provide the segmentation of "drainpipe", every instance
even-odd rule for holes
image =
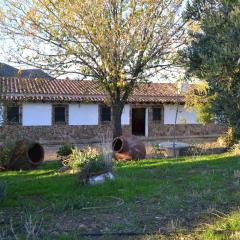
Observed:
[[[176,157],[176,132],[177,120],[179,109],[179,95],[177,90],[176,105],[177,105],[175,117],[174,127],[174,131],[173,144],[174,157]]]

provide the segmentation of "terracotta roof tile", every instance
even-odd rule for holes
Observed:
[[[55,102],[53,101],[72,102],[81,102],[85,101],[94,102],[102,102],[106,99],[104,95],[104,91],[102,91],[97,81],[77,80],[56,80],[40,79],[0,78],[0,99],[10,101],[48,101]],[[129,97],[128,102],[135,103],[151,103],[176,102],[176,84],[166,83],[151,83],[149,84],[141,84],[134,90],[133,94]],[[180,96],[180,101],[184,103],[184,98]]]

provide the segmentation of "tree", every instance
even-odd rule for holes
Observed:
[[[204,95],[202,95],[203,99],[203,104],[205,104],[202,109],[209,113],[212,117],[213,114],[217,120],[233,128],[235,137],[240,138],[240,71],[240,48],[239,44],[240,40],[240,21],[239,17],[240,9],[240,2],[237,0],[219,0],[215,1],[207,0],[196,0],[189,4],[185,13],[186,20],[194,22],[200,26],[199,31],[188,31],[192,40],[190,44],[183,53],[183,57],[188,63],[188,74],[206,82],[208,86]],[[201,94],[196,94],[201,97]]]
[[[19,62],[50,70],[56,74],[73,73],[78,74],[79,79],[90,79],[97,80],[108,97],[108,103],[112,108],[113,132],[114,137],[121,135],[121,116],[124,105],[138,83],[147,81],[150,77],[175,64],[177,60],[177,49],[184,43],[184,34],[183,23],[180,14],[183,0],[64,0],[5,0],[1,7],[1,31],[15,42],[18,50],[14,50]]]
[[[190,90],[186,93],[185,94],[185,104],[187,108],[187,109],[196,111],[197,117],[197,121],[203,125],[207,124],[207,123],[215,121],[215,116],[212,111],[212,106],[211,101],[214,100],[214,96],[208,96],[208,86],[207,82],[203,81],[199,82],[201,83],[196,84],[194,88],[188,89]]]

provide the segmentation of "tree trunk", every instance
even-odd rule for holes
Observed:
[[[113,133],[113,139],[122,135],[122,134],[121,117],[123,109],[123,106],[125,105],[120,104],[116,104],[112,106],[112,117]]]

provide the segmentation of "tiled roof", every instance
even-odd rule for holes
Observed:
[[[57,101],[64,102],[103,102],[106,98],[97,81],[77,80],[53,80],[41,79],[7,78],[0,78],[0,97],[2,100],[13,101],[48,101],[53,102]],[[166,83],[152,83],[148,84],[141,84],[134,90],[133,94],[129,97],[128,102],[133,103],[155,103],[172,102],[176,102],[176,84]],[[184,98],[180,96],[180,101],[184,103]]]

